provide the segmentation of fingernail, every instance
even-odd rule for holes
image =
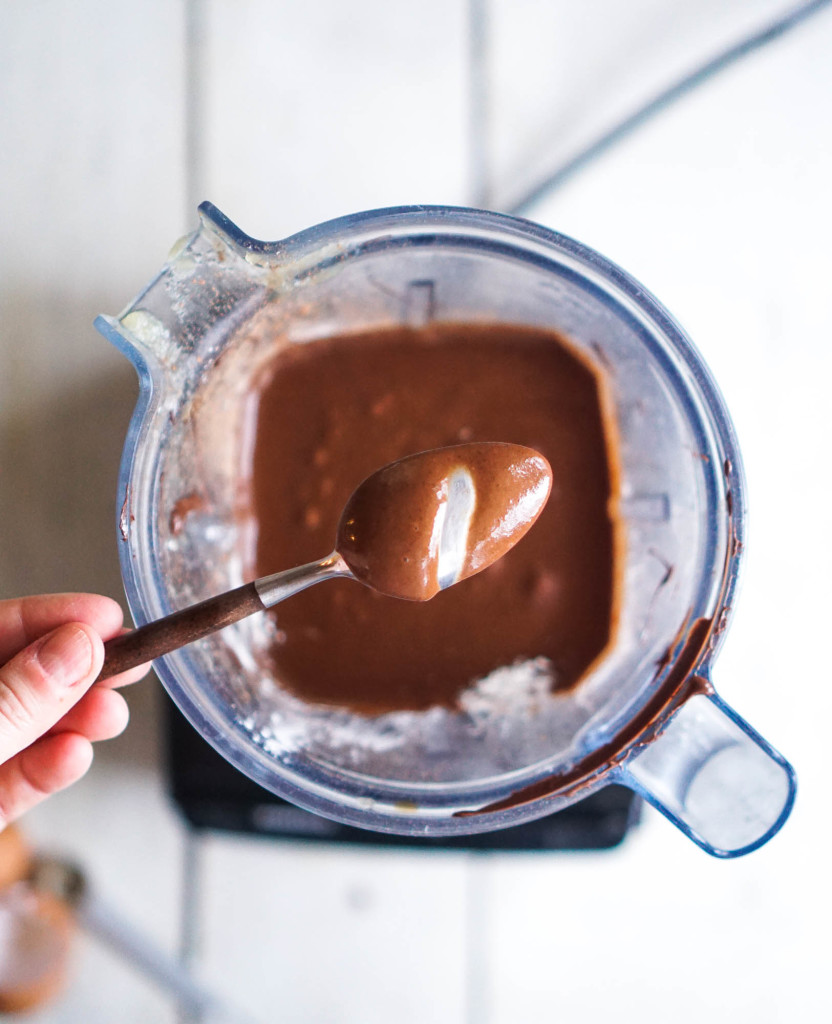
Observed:
[[[71,686],[76,684],[86,677],[91,670],[93,659],[93,647],[88,634],[78,626],[69,625],[58,628],[44,640],[37,653],[37,659],[44,672],[56,685]]]

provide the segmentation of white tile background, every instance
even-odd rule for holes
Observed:
[[[653,814],[619,851],[596,855],[486,856],[330,850],[213,836],[198,850],[200,900],[195,958],[196,974],[262,1022],[508,1022],[692,1021],[784,1023],[829,1020],[830,798],[825,776],[828,724],[832,718],[827,650],[832,552],[829,532],[830,234],[832,230],[832,9],[719,76],[645,126],[528,213],[595,247],[641,279],[679,318],[709,362],[733,413],[746,463],[751,511],[745,583],[715,676],[722,694],[796,763],[801,789],[792,819],[771,845],[735,863],[714,862]],[[120,595],[112,515],[118,455],[135,394],[132,372],[89,326],[96,312],[118,312],[160,266],[171,243],[194,223],[195,202],[208,197],[255,237],[276,238],[330,216],[392,203],[488,201],[503,209],[542,174],[658,85],[788,5],[771,0],[691,3],[540,0],[423,0],[422,4],[204,0],[118,4],[94,0],[0,2],[0,595],[87,588]],[[163,952],[177,952],[187,846],[183,828],[164,796],[154,684],[144,683],[130,695],[134,720],[125,736],[102,747],[88,779],[31,815],[26,830],[41,849],[60,850],[80,862],[100,893]],[[81,937],[68,993],[32,1018],[35,1024],[173,1022],[178,1016],[169,999],[99,941]],[[471,9],[487,13],[487,74],[480,94],[470,91]]]

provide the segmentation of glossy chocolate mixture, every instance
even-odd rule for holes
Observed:
[[[341,515],[335,547],[361,582],[384,594],[406,600],[427,601],[442,590],[482,571],[505,554],[524,536],[542,511],[551,489],[551,470],[545,458],[527,447],[503,443],[477,442],[426,451],[397,461],[373,473],[352,495]]]
[[[454,705],[461,691],[493,670],[527,659],[544,658],[551,664],[554,689],[571,688],[606,648],[615,624],[618,531],[613,512],[617,495],[615,432],[604,413],[596,370],[552,332],[518,326],[436,323],[424,328],[393,328],[291,346],[279,352],[260,391],[256,412],[251,499],[259,530],[252,573],[260,576],[322,557],[332,550],[342,510],[358,484],[381,466],[412,453],[472,441],[501,441],[531,447],[549,459],[553,478],[551,497],[536,524],[515,548],[482,572],[421,603],[401,601],[342,579],[302,592],[274,611],[279,633],[272,652],[275,674],[287,688],[309,702],[339,705],[366,713]]]

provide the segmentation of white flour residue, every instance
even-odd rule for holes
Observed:
[[[515,717],[519,714],[530,716],[538,714],[542,709],[544,703],[550,696],[554,681],[554,672],[551,660],[543,656],[499,668],[478,680],[461,694],[459,703],[462,710],[478,721],[485,721],[496,716],[503,717]]]
[[[262,679],[255,708],[240,723],[262,749],[275,758],[300,754],[361,772],[384,761],[388,771],[404,770],[407,764],[429,761],[438,777],[458,772],[460,760],[472,768],[473,743],[478,752],[473,758],[485,757],[490,763],[504,755],[522,756],[523,736],[527,736],[530,724],[552,710],[554,674],[550,659],[539,657],[503,667],[474,682],[460,696],[458,709],[437,707],[422,711],[400,711],[369,717],[338,708],[308,705],[287,693],[272,680]]]

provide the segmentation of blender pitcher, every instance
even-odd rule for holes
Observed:
[[[745,501],[741,464],[728,414],[703,362],[667,312],[638,283],[596,253],[569,239],[522,220],[479,211],[438,207],[401,208],[363,213],[321,225],[274,244],[253,240],[206,202],[198,230],[177,247],[160,273],[119,318],[99,317],[96,327],[130,358],[140,377],[140,395],[124,449],[118,499],[119,549],[128,602],[138,625],[243,583],[252,526],[240,512],[238,496],[246,484],[246,425],[252,387],[280,345],[300,345],[378,327],[444,321],[524,324],[552,329],[602,369],[619,435],[620,505],[624,547],[618,628],[606,654],[574,689],[488,711],[440,708],[363,717],[346,709],[306,704],[283,689],[266,664],[270,620],[258,615],[157,661],[160,680],[194,727],[228,760],[258,783],[302,807],[345,823],[399,834],[437,836],[493,830],[547,815],[614,781],[637,791],[704,849],[722,858],[746,853],[768,840],[783,824],[794,801],[795,777],[790,765],[714,693],[709,674],[733,607],[744,538]]]

